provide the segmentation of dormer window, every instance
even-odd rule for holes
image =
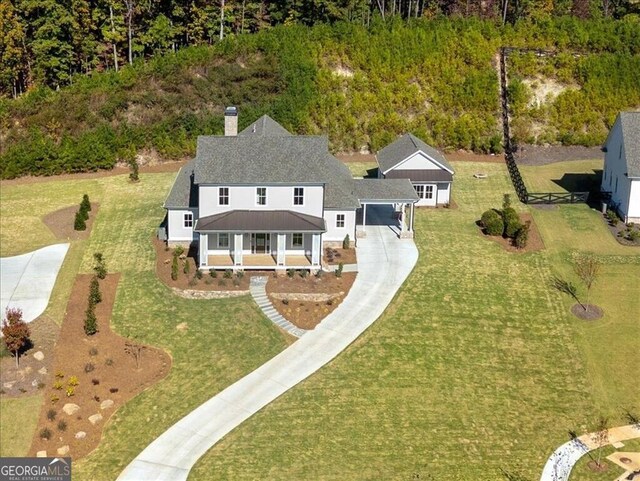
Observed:
[[[294,188],[293,203],[295,205],[304,205],[304,188],[299,187],[295,187],[297,188]]]
[[[256,190],[256,205],[260,205],[265,206],[267,205],[267,189],[264,187],[257,187]]]
[[[220,187],[219,190],[219,205],[229,205],[229,188],[227,187]]]

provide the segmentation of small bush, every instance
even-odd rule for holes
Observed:
[[[201,270],[199,269],[197,269],[195,273],[195,277],[200,280],[201,279],[203,278],[203,274]]]
[[[245,273],[243,272],[245,271],[239,270],[236,273],[236,277],[237,279],[241,279],[243,278]]]
[[[92,347],[91,349],[90,347],[89,354],[91,356],[96,356],[98,353],[98,349],[96,347]]]
[[[514,208],[509,207],[503,210],[504,230],[504,236],[511,238],[515,238],[518,231],[522,226],[518,215]]]
[[[287,275],[289,278],[293,278],[295,275],[295,269],[289,268],[291,269],[287,269]]]
[[[502,217],[499,213],[492,209],[491,209],[484,212],[481,218],[481,222],[487,234],[493,236],[502,235],[504,231],[504,222]]]
[[[344,265],[341,261],[338,265],[338,267],[335,271],[335,275],[337,278],[341,278]]]
[[[305,269],[301,269],[299,272],[299,276],[304,279],[308,276],[309,272],[309,271]]]
[[[508,209],[511,208],[511,198],[510,194],[507,193],[503,195],[503,202],[502,207],[503,211]]]
[[[84,330],[86,335],[94,335],[97,331],[97,319],[95,313],[95,306],[90,303],[85,313]]]
[[[99,402],[100,402],[101,398],[97,395],[94,395],[93,397],[94,401]]]
[[[629,241],[636,242],[640,240],[640,231],[636,230],[629,230],[628,235],[627,233],[627,238]]]
[[[52,421],[55,420],[57,413],[57,411],[53,409],[49,409],[47,412],[46,416],[48,420]]]
[[[120,390],[116,387],[111,387],[109,390],[109,392],[113,394],[118,392]]]
[[[51,430],[45,427],[46,428],[41,429],[39,433],[40,438],[47,440],[48,440],[51,438],[52,434]]]
[[[80,208],[88,212],[92,210],[91,208],[91,204],[89,198],[90,197],[86,194],[84,194],[80,205]]]
[[[343,242],[342,247],[343,245],[343,249],[348,250],[350,247],[350,238],[349,234],[347,234],[344,239]]]
[[[135,158],[129,160],[129,164],[131,171],[129,175],[129,179],[133,182],[138,182],[139,180],[139,166]]]
[[[100,383],[99,379],[95,378],[94,377],[91,381],[94,386],[99,385]]]
[[[227,285],[227,283],[225,279],[220,279],[218,282],[218,286],[219,286],[223,287]]]
[[[86,230],[86,221],[81,211],[77,211],[75,215],[74,224],[74,230],[77,231],[82,231]]]
[[[84,367],[84,371],[85,373],[89,373],[95,370],[95,366],[94,364],[89,362],[90,363],[86,363]]]
[[[53,383],[53,388],[57,390],[61,390],[62,389],[64,385],[63,385],[62,381],[58,380]]]
[[[233,273],[232,269],[226,269],[223,275],[224,278],[227,279],[231,279],[233,275]]]
[[[171,279],[175,282],[178,278],[178,256],[174,253],[172,261],[171,272]]]
[[[105,365],[108,366],[112,366],[114,363],[113,359],[109,358],[108,357],[105,361]]]
[[[67,427],[67,425],[66,421],[62,420],[59,420],[57,424],[57,426],[58,430],[63,432],[66,431]]]
[[[323,274],[324,276],[324,271],[322,269],[318,269],[315,274],[315,277],[318,279],[322,278]]]
[[[514,238],[514,243],[515,247],[521,249],[526,247],[528,240],[528,236],[530,228],[531,222],[527,221],[517,232]]]
[[[44,388],[45,387],[45,383],[41,382],[43,381],[38,381],[37,384],[37,389],[39,389],[39,390]]]
[[[78,212],[79,212],[85,222],[89,219],[89,211],[83,207],[81,206]]]
[[[99,286],[99,282],[97,276],[93,276],[91,280],[90,286],[89,301],[94,304],[100,303],[102,300],[102,298]]]
[[[217,273],[215,269],[209,269],[209,274],[211,278],[217,278]]]
[[[190,273],[190,264],[188,260],[188,258],[187,257],[184,261],[183,270],[184,274],[187,275]]]
[[[67,397],[71,397],[74,396],[75,392],[75,388],[72,386],[68,386],[66,390],[66,395]]]
[[[65,378],[63,377],[65,376],[63,372],[58,370],[57,372],[56,370],[55,377],[59,379]]]
[[[289,300],[287,298],[283,298],[285,299],[282,299],[282,304],[287,305],[289,304]]]
[[[183,246],[182,246],[179,245],[174,248],[173,253],[174,256],[179,257],[184,254],[185,250]]]
[[[103,255],[100,253],[94,253],[94,259],[95,261],[94,270],[96,274],[99,279],[105,279],[107,274],[106,266]]]
[[[59,398],[56,394],[52,395],[50,399],[52,405],[58,402],[59,400]]]
[[[77,377],[75,376],[71,376],[68,381],[68,385],[71,386],[77,386],[79,385],[79,381]]]
[[[235,287],[239,287],[240,285],[241,284],[239,279],[238,278],[234,278],[232,282]]]
[[[196,276],[194,274],[194,277],[189,280],[188,285],[188,286],[193,287],[197,285],[198,284],[198,280]]]

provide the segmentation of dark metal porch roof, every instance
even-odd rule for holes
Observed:
[[[199,232],[233,232],[237,233],[246,232],[326,232],[325,222],[322,218],[291,211],[276,211],[262,210],[256,211],[240,210],[231,211],[204,217],[197,220],[194,231]]]

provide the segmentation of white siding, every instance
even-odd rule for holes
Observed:
[[[437,204],[442,205],[450,203],[451,183],[437,183]]]
[[[185,241],[191,241],[196,239],[192,228],[184,228],[184,213],[193,213],[193,221],[194,227],[198,216],[198,209],[184,210],[168,209],[168,242]]]
[[[414,154],[391,170],[442,170],[442,168],[425,155],[420,152]]]
[[[350,237],[351,241],[355,241],[355,233],[356,215],[355,210],[350,211],[330,210],[325,210],[324,217],[326,224],[327,232],[323,236],[322,241],[343,241],[347,233]],[[343,228],[336,227],[336,220],[337,214],[344,214],[345,218],[345,223]]]
[[[199,189],[200,215],[204,217],[232,210],[290,210],[322,218],[324,195],[322,185],[293,186],[271,185],[266,185],[250,186],[221,186],[229,188],[229,205],[219,205],[219,186],[207,185],[201,185]],[[267,187],[267,205],[256,205],[256,187]],[[294,205],[293,200],[294,187],[304,187],[304,205]]]
[[[616,121],[609,135],[606,146],[605,160],[603,172],[602,190],[611,192],[611,201],[617,205],[619,212],[625,221],[630,216],[631,179],[624,175],[626,172],[625,153],[624,146],[622,142],[622,130],[619,121]],[[640,208],[640,204],[636,204],[639,206],[631,206],[631,211],[636,211]]]
[[[636,179],[631,181],[629,208],[627,215],[628,217],[627,223],[628,222],[640,223],[640,179]]]

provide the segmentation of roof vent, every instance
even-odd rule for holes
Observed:
[[[224,115],[225,121],[225,136],[237,136],[238,130],[238,111],[236,106],[230,106],[225,109]]]

